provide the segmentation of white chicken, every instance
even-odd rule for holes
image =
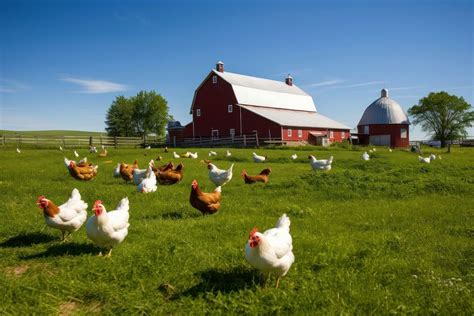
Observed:
[[[65,203],[59,206],[56,205],[51,201],[43,196],[43,195],[38,198],[37,204],[43,211],[46,225],[52,228],[59,229],[62,233],[62,241],[73,232],[78,230],[83,225],[87,218],[87,209],[88,205],[81,199],[81,195],[77,189],[73,189],[69,200]]]
[[[198,153],[197,152],[193,153],[190,152],[189,154],[189,158],[193,159],[197,159],[198,157]]]
[[[136,185],[138,186],[146,176],[147,174],[147,170],[149,169],[139,169],[137,168],[133,170],[133,180],[135,184]],[[154,160],[150,160],[149,164],[147,165],[150,167],[155,168],[155,165]]]
[[[430,157],[426,157],[418,156],[419,161],[422,163],[428,163],[428,165],[431,161]]]
[[[175,152],[173,152],[173,156],[175,159],[179,159],[181,157]]]
[[[60,152],[61,151],[63,150],[63,149],[61,145],[59,147]]]
[[[228,150],[227,150],[225,154],[225,157],[228,158],[232,156],[231,152]]]
[[[208,155],[209,157],[213,156],[217,156],[217,153],[214,151],[209,151]]]
[[[157,181],[155,173],[154,173],[151,165],[150,165],[147,170],[146,175],[145,177],[137,187],[137,191],[143,193],[151,193],[156,191],[157,189]]]
[[[258,155],[254,152],[252,153],[254,162],[259,163],[264,162],[267,158],[267,156],[260,156]]]
[[[96,147],[94,146],[90,146],[89,148],[89,152],[92,153],[97,153],[98,152]]]
[[[151,146],[147,146],[146,148],[145,146],[145,149],[150,150],[151,148]]]
[[[209,174],[209,178],[216,186],[217,187],[222,186],[229,182],[232,178],[233,174],[233,168],[234,164],[232,164],[228,170],[226,170],[218,169],[214,164],[210,163],[208,163]]]
[[[76,158],[80,156],[79,155],[77,151],[75,150],[74,149],[74,154]]]
[[[291,157],[292,160],[296,160],[298,158],[297,154],[293,154]]]
[[[315,170],[324,170],[328,171],[332,169],[333,156],[330,156],[330,158],[326,160],[321,159],[321,160],[315,159],[317,158],[311,155],[308,158],[310,159],[310,163],[314,171]]]
[[[432,154],[429,156],[429,157],[431,161],[435,160],[437,158],[436,155]]]
[[[364,152],[363,156],[362,154],[362,159],[366,161],[370,160],[370,157],[368,153],[366,152]]]
[[[390,152],[394,151],[390,148],[387,150]]]
[[[128,234],[129,220],[129,201],[127,196],[120,201],[115,210],[107,212],[101,200],[97,200],[94,204],[93,211],[96,213],[88,219],[86,226],[87,237],[92,240],[94,244],[101,248],[105,248],[109,250],[107,256],[111,256],[112,248],[122,242]]]
[[[120,171],[120,167],[121,163],[117,163],[116,169],[115,167],[114,169],[113,176],[117,178],[120,177],[121,177]]]
[[[262,234],[255,228],[250,232],[248,241],[245,248],[245,256],[250,265],[262,272],[266,280],[270,274],[276,275],[277,279],[276,287],[278,288],[281,277],[286,275],[295,259],[293,252],[292,239],[290,232],[290,220],[285,213],[278,220],[274,228],[267,230]]]
[[[17,153],[21,153],[21,151],[18,147],[16,150]]]
[[[376,152],[376,148],[372,148],[372,151],[375,152]]]

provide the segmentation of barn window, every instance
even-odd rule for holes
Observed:
[[[329,136],[329,138],[334,138],[334,133],[331,129]]]
[[[407,129],[405,128],[401,128],[401,138],[407,138]]]
[[[230,104],[228,106],[228,113],[232,113],[233,111],[233,106],[234,105]]]
[[[303,135],[303,134],[302,130],[298,130],[298,136],[300,139]]]
[[[292,129],[288,129],[287,134],[288,137],[292,137]]]
[[[235,129],[233,128],[231,128],[229,132],[231,137],[234,137],[235,135]]]
[[[213,76],[212,79],[212,83],[215,84],[217,83],[217,76]]]
[[[344,139],[345,139],[345,135],[346,136],[344,131],[342,131],[341,134],[341,138]]]
[[[364,130],[363,134],[369,134],[369,127],[367,124],[365,127],[364,125]]]
[[[199,117],[201,116],[201,111],[202,110],[198,109],[196,111],[196,116]]]

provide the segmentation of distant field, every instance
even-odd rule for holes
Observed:
[[[449,155],[438,149],[424,148],[426,156],[433,152],[443,157],[428,164],[420,164],[415,153],[397,150],[391,153],[385,148],[378,148],[370,161],[361,161],[362,149],[314,148],[291,149],[231,149],[232,158],[224,158],[225,149],[214,149],[219,155],[212,159],[218,167],[226,168],[235,163],[233,180],[224,186],[221,210],[215,215],[204,217],[188,203],[191,183],[196,178],[204,191],[214,190],[205,165],[198,161],[207,157],[208,149],[196,149],[200,159],[172,159],[172,152],[166,153],[159,149],[109,149],[109,157],[102,160],[79,149],[80,154],[100,166],[96,181],[85,183],[72,179],[63,164],[63,157],[73,158],[72,151],[25,149],[18,155],[13,148],[0,149],[0,194],[2,198],[0,231],[0,314],[55,314],[73,312],[80,314],[295,314],[357,314],[361,315],[416,314],[473,315],[474,247],[474,149],[454,147]],[[87,238],[84,226],[66,244],[59,243],[60,232],[45,227],[43,216],[35,203],[38,196],[43,195],[59,204],[67,200],[73,188],[77,188],[91,208],[95,200],[101,199],[108,210],[112,210],[121,198],[128,196],[130,201],[130,228],[128,237],[114,251],[111,259],[96,256],[98,251]],[[296,262],[275,290],[273,278],[266,288],[259,284],[258,275],[245,260],[243,250],[250,230],[255,226],[263,230],[271,228],[284,212],[290,217]],[[164,161],[184,162],[184,181],[172,186],[159,186],[155,193],[144,195],[137,192],[134,186],[112,176],[116,162],[138,160],[141,167],[160,154]],[[245,185],[239,174],[244,167],[253,175],[269,165],[272,169],[269,184]],[[312,171],[308,163],[308,153],[324,159],[334,154],[333,170],[327,172]],[[269,156],[268,163],[255,164],[250,156],[253,151]],[[288,157],[295,152],[299,155],[295,162]]]
[[[0,135],[3,134],[10,134],[31,135],[48,135],[57,136],[55,135],[64,136],[93,136],[106,135],[106,132],[94,132],[82,131],[60,130],[56,130],[34,131],[16,131],[4,130],[0,130]]]

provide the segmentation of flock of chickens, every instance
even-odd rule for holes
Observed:
[[[113,248],[124,240],[128,234],[129,220],[129,201],[127,197],[123,198],[113,211],[107,211],[102,201],[96,200],[92,209],[95,214],[87,219],[87,212],[88,204],[83,201],[78,190],[73,189],[69,200],[58,206],[50,200],[43,196],[38,197],[37,205],[42,209],[47,226],[61,231],[63,241],[72,233],[80,229],[85,222],[87,236],[96,246],[109,251],[105,256],[110,256]],[[292,250],[292,238],[290,234],[290,220],[284,213],[278,220],[275,227],[261,233],[255,228],[250,232],[245,249],[245,256],[250,265],[262,272],[266,280],[270,275],[274,275],[278,278],[276,284],[278,288],[280,278],[286,274],[295,260]],[[120,177],[127,182],[133,182],[136,186],[138,192],[151,193],[157,191],[157,184],[164,185],[174,185],[183,179],[184,164],[180,163],[176,166],[171,162],[161,166],[156,166],[154,160],[150,160],[146,169],[139,169],[137,159],[132,164],[118,163],[114,171],[114,177]],[[232,179],[234,163],[226,170],[220,169],[209,160],[200,160],[207,165],[209,179],[213,182],[216,187],[214,191],[208,193],[201,191],[197,181],[193,180],[191,185],[190,204],[204,215],[209,215],[218,212],[220,206],[222,187]],[[87,181],[94,179],[97,175],[98,166],[91,163],[85,158],[77,162],[64,157],[64,163],[71,176],[78,180]],[[244,168],[241,174],[245,184],[251,184],[257,182],[267,183],[272,169],[270,167],[263,169],[258,175],[250,176]],[[327,159],[318,159],[311,154],[308,158],[313,169],[328,171],[332,169],[333,155]],[[197,159],[199,154],[190,152],[180,155],[173,152],[173,158],[184,158]],[[267,156],[261,156],[253,152],[253,162],[260,163],[267,161]],[[437,158],[434,154],[427,158],[419,157],[419,162],[428,163]],[[362,156],[362,160],[370,160],[370,156],[366,151]],[[99,157],[107,156],[107,150],[103,147]],[[217,152],[209,151],[209,157],[217,156]],[[224,157],[231,157],[231,153],[227,150]],[[90,153],[97,153],[95,147],[90,149]],[[297,155],[293,154],[290,159],[297,159]],[[377,150],[373,148],[368,152],[372,153]],[[75,157],[80,156],[74,151]]]

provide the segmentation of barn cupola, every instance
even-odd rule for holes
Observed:
[[[384,88],[384,89],[381,90],[381,97],[388,97],[388,90]]]
[[[293,84],[293,78],[289,73],[285,80],[285,82],[287,85],[292,86]]]
[[[224,63],[222,61],[218,61],[216,65],[216,70],[219,72],[224,73]]]

